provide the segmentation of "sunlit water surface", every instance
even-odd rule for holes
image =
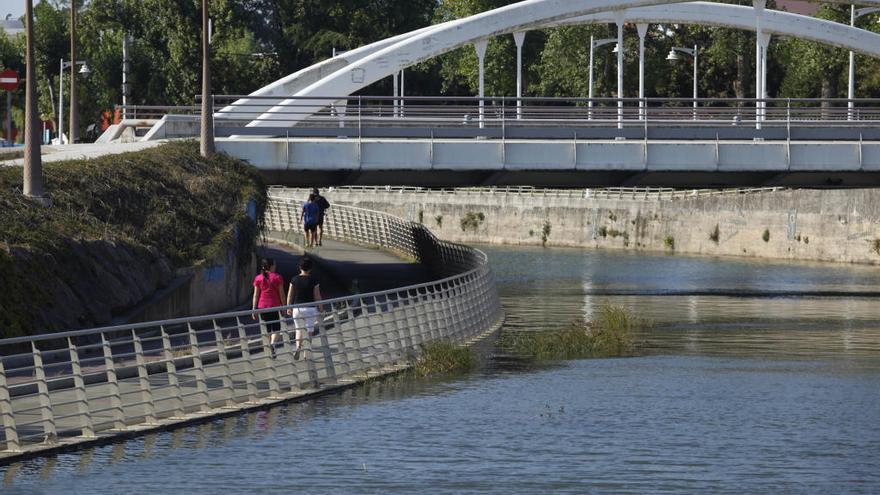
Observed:
[[[589,316],[603,301],[624,305],[652,324],[642,335],[639,357],[529,365],[504,355],[489,342],[482,344],[484,362],[478,371],[462,376],[428,381],[402,376],[310,401],[111,445],[0,468],[2,493],[90,494],[187,492],[192,493],[580,493],[603,492],[628,493],[880,493],[880,268],[599,252],[579,250],[485,247],[497,276],[507,316],[504,331],[539,330]]]

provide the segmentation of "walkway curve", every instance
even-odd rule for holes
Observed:
[[[347,95],[416,63],[424,61],[473,42],[490,37],[559,23],[574,18],[623,10],[625,17],[629,21],[628,10],[666,4],[682,3],[672,0],[597,0],[589,2],[574,2],[562,0],[528,0],[522,2],[454,21],[411,35],[396,43],[376,51],[304,88],[249,123],[248,127],[267,127],[292,126],[334,102],[320,98],[327,95]],[[874,56],[880,56],[880,35],[863,30],[830,22],[786,13],[790,33],[777,25],[778,33],[807,37],[828,33],[828,38],[820,38],[827,42]],[[691,12],[691,17],[700,18],[699,11],[724,9],[723,4],[703,2],[693,7],[697,12]],[[317,98],[299,106],[298,115],[290,116],[288,107],[296,102],[295,97]],[[738,17],[753,8],[739,7]],[[716,15],[714,23],[721,20]]]
[[[334,205],[325,218],[326,236],[390,250],[432,268],[437,279],[432,282],[257,312],[266,315],[261,323],[251,311],[246,311],[0,340],[0,463],[103,443],[289,401],[300,400],[409,367],[426,344],[442,340],[466,344],[490,334],[501,325],[503,314],[486,254],[470,247],[441,241],[423,226],[380,212]],[[283,198],[271,198],[266,227],[275,231],[298,229],[299,202]],[[295,353],[295,318],[279,317],[279,310],[317,308],[319,335],[304,339],[301,350]],[[270,333],[275,324],[281,330],[278,345],[270,346]]]

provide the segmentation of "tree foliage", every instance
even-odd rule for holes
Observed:
[[[332,55],[333,49],[346,50],[435,23],[460,18],[510,4],[516,0],[210,0],[213,23],[212,56],[212,84],[216,94],[244,94]],[[81,78],[78,86],[82,126],[97,122],[122,99],[122,34],[131,34],[130,59],[131,104],[193,105],[200,90],[201,0],[89,0],[76,0],[80,10],[78,17],[78,56],[89,64],[91,75]],[[693,78],[692,58],[684,56],[674,65],[665,59],[671,46],[699,47],[698,85],[700,97],[754,97],[755,80],[755,33],[714,27],[651,24],[646,41],[646,97],[690,97]],[[616,37],[616,26],[599,24],[529,31],[524,45],[524,95],[531,96],[587,97],[587,64],[590,38]],[[847,88],[847,51],[803,40],[773,38],[768,57],[768,94],[772,97],[845,97]],[[35,37],[40,111],[44,119],[56,119],[59,60],[69,58],[69,0],[40,0],[35,7]],[[406,95],[475,95],[478,88],[478,61],[472,44],[406,69]],[[516,47],[510,34],[490,38],[485,67],[486,95],[513,96],[516,90]],[[616,95],[616,55],[611,53],[612,43],[596,50],[594,64],[594,96],[607,97]],[[880,97],[880,62],[860,54],[856,58],[856,97]],[[624,97],[638,95],[638,38],[635,25],[625,25]],[[0,65],[24,72],[24,40],[0,36]],[[817,17],[848,23],[847,6],[823,6]],[[388,77],[363,92],[390,96],[392,86]],[[875,13],[857,21],[862,29],[880,30]],[[19,108],[24,95],[16,95],[15,104]],[[65,73],[65,93],[70,89]],[[749,5],[747,0],[732,2]]]

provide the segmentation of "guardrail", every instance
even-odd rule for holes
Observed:
[[[213,95],[215,136],[391,138],[580,139],[746,139],[797,140],[820,139],[871,140],[880,138],[880,99],[807,99],[785,98],[748,99],[720,98],[605,98],[419,97],[343,96],[300,97],[287,103],[281,98],[241,95]],[[162,107],[128,106],[128,114],[153,114]],[[181,107],[181,112],[197,118],[198,110],[194,107]],[[315,104],[326,105],[321,111],[312,114]]]
[[[786,189],[781,187],[709,189],[682,189],[649,187],[589,188],[567,189],[538,188],[525,186],[499,187],[429,188],[406,186],[340,186],[328,188],[328,192],[379,194],[438,194],[456,196],[475,196],[486,197],[506,195],[522,196],[529,198],[557,198],[578,200],[599,199],[620,199],[654,201],[691,199],[699,197],[755,194],[780,191]],[[279,186],[271,186],[270,189],[275,197],[304,197],[311,189],[290,188]]]
[[[503,316],[489,264],[484,253],[465,246],[440,241],[420,225],[382,213],[336,205],[325,218],[325,235],[336,239],[379,246],[401,252],[432,267],[441,278],[433,282],[385,291],[332,299],[309,305],[318,308],[319,334],[303,340],[301,360],[297,358],[292,330],[298,323],[285,316],[290,306],[254,312],[247,311],[0,340],[0,463],[21,455],[72,446],[116,435],[172,425],[198,418],[290,399],[406,367],[426,343],[442,339],[463,343],[498,327]],[[266,222],[271,230],[298,229],[299,202],[283,198],[271,198]],[[274,330],[282,335],[273,359],[269,339]]]

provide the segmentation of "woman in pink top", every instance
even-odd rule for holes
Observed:
[[[254,287],[252,310],[273,308],[281,306],[284,297],[283,290],[283,278],[275,272],[277,266],[272,258],[263,258],[261,262],[261,273],[256,276],[253,283]],[[280,329],[280,314],[276,312],[263,312],[258,316],[267,326],[267,330],[270,335],[270,351],[273,358],[275,357],[274,345],[277,333]]]

